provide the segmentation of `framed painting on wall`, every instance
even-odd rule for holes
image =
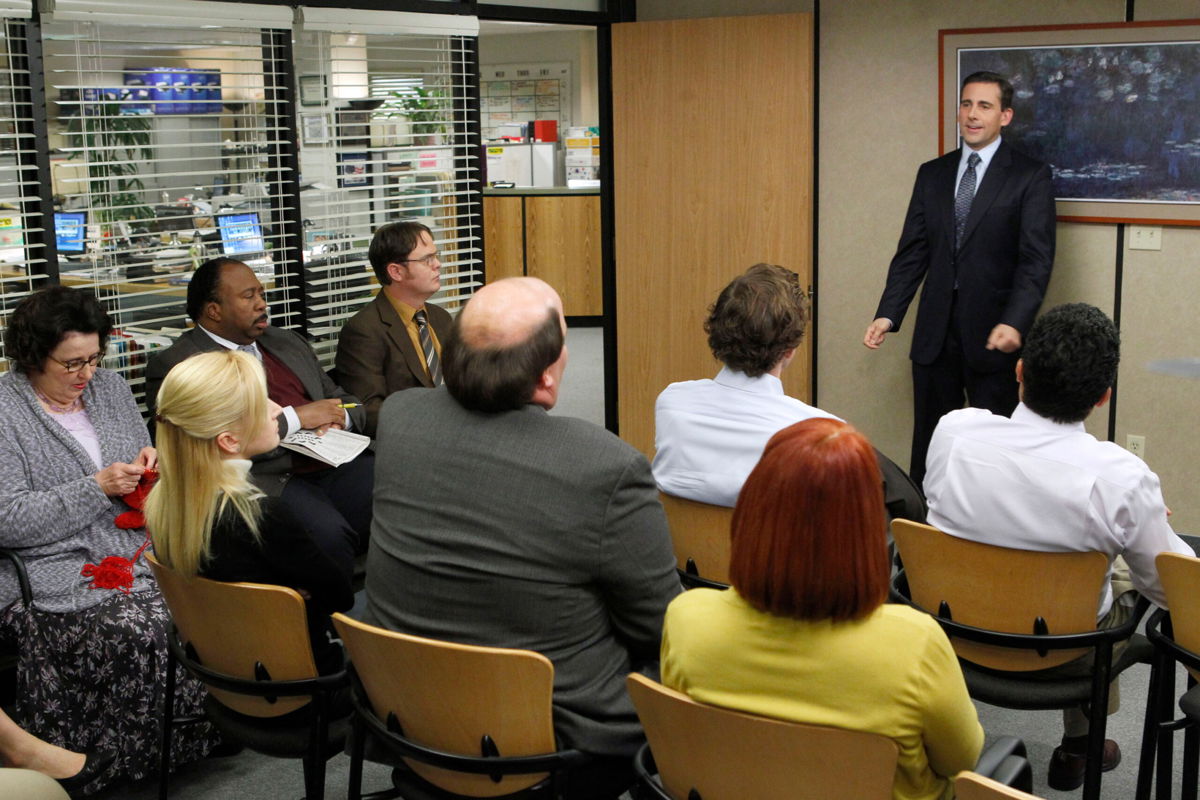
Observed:
[[[1014,86],[1013,121],[1002,133],[1017,149],[1051,165],[1059,220],[1200,226],[1200,20],[979,29],[947,29],[939,31],[939,94],[940,146],[943,153],[959,147],[955,115],[961,79],[983,69],[1005,75]]]

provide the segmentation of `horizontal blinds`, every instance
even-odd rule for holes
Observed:
[[[331,17],[322,18],[323,29],[313,29],[314,9],[304,9],[305,27],[298,31],[295,50],[300,99],[299,116],[303,189],[300,198],[306,233],[305,282],[309,330],[325,363],[331,363],[339,329],[379,288],[366,256],[373,230],[386,223],[413,219],[431,228],[442,259],[442,291],[432,300],[454,312],[481,283],[478,141],[469,131],[463,111],[477,79],[469,37],[396,32],[376,33],[382,25],[368,25],[369,35],[354,30],[355,20],[347,20],[339,28]],[[376,11],[387,19],[404,15]]]
[[[134,0],[119,3],[112,0],[38,0],[43,20],[87,22],[140,27],[161,26],[179,29],[202,26],[209,29],[221,26],[247,28],[274,28],[285,29],[291,27],[293,12],[286,6],[247,3],[215,2],[208,0]]]
[[[284,220],[298,202],[288,188],[292,177],[280,156],[292,147],[286,119],[288,97],[271,89],[287,84],[273,43],[279,40],[260,29],[223,26],[217,3],[191,3],[214,8],[203,28],[116,24],[102,20],[124,17],[135,5],[75,0],[61,3],[43,29],[53,188],[60,205],[59,268],[62,283],[91,289],[104,301],[120,332],[104,365],[124,372],[136,394],[141,398],[143,350],[164,345],[185,328],[186,285],[197,263],[218,255],[233,255],[253,266],[267,288],[274,324],[287,327],[299,324],[296,296],[300,266],[286,258]],[[162,5],[187,17],[188,2],[175,2]],[[63,13],[87,7],[91,14]]]
[[[33,125],[33,106],[31,101],[27,30],[20,8],[13,3],[6,3],[0,10],[0,24],[4,34],[0,44],[0,305],[6,314],[40,284],[46,273],[45,251],[40,242],[43,231],[39,210],[40,194],[36,170],[33,166],[36,141]],[[0,369],[7,369],[7,360],[0,362]]]

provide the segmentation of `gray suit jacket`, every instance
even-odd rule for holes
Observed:
[[[445,389],[418,388],[391,395],[382,406],[378,436],[374,515],[368,560],[366,620],[386,628],[455,642],[536,650],[554,662],[555,730],[568,746],[603,755],[632,755],[642,738],[640,726],[623,683],[628,672],[645,665],[656,671],[664,609],[680,589],[667,525],[645,457],[602,428],[578,419],[550,415],[532,404],[519,411],[485,414],[464,410]]]
[[[331,380],[321,367],[316,355],[305,339],[295,332],[270,326],[266,328],[258,341],[259,346],[271,352],[296,374],[312,401],[336,397],[348,403],[358,402],[357,398],[349,394]],[[197,327],[185,332],[169,347],[150,356],[146,368],[146,400],[151,416],[155,414],[157,396],[164,378],[171,368],[188,357],[200,353],[220,350],[222,346]],[[252,476],[258,487],[271,496],[279,495],[290,474],[292,461],[291,451],[280,447],[253,459]],[[348,411],[354,429],[361,432],[366,424],[365,408],[359,407]],[[279,419],[281,436],[287,423],[281,415]]]
[[[339,382],[360,398],[366,406],[366,434],[375,436],[379,410],[386,398],[394,392],[419,386],[433,387],[426,372],[424,355],[415,348],[401,318],[382,290],[374,298],[347,321],[340,332],[335,364]],[[439,306],[427,302],[425,306],[428,320],[440,342],[444,343],[453,323],[453,317]]]

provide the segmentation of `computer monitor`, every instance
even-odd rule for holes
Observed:
[[[61,253],[72,254],[84,253],[86,246],[87,212],[55,212],[54,221],[57,251]]]
[[[254,212],[218,216],[217,219],[224,255],[234,257],[263,254],[266,249],[259,214]]]

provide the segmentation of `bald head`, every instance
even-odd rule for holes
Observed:
[[[470,409],[491,412],[516,409],[530,403],[549,408],[554,405],[566,358],[564,343],[565,329],[561,299],[552,287],[537,278],[520,277],[505,279],[486,286],[475,294],[460,313],[443,348],[443,368],[447,387],[460,404]]]
[[[548,316],[560,322],[562,313],[562,304],[557,292],[542,280],[528,276],[504,279],[487,285],[473,295],[460,315],[463,342],[472,347],[512,347],[528,341],[531,335],[546,322]]]

